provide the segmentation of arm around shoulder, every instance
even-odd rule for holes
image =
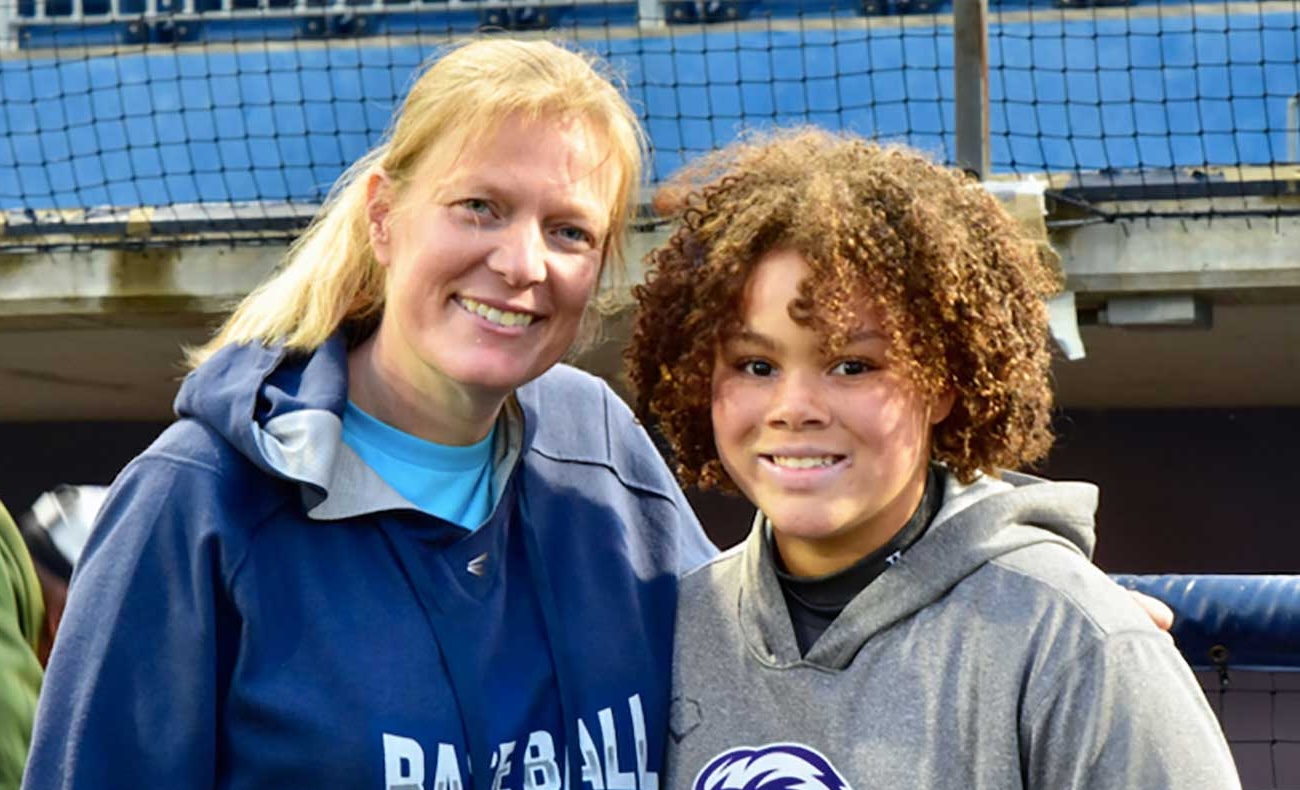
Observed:
[[[1192,673],[1166,634],[1145,630],[1106,635],[1082,656],[1060,659],[1056,676],[1048,681],[1045,694],[1028,702],[1021,726],[1026,787],[1041,790],[1100,790],[1119,787],[1138,787],[1148,790],[1188,788],[1238,789],[1241,785],[1224,735]]]

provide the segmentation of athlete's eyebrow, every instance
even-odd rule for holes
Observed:
[[[743,329],[729,336],[726,341],[728,343],[742,343],[757,346],[765,350],[774,351],[776,348],[776,343],[765,335],[748,329]]]
[[[847,338],[848,343],[868,342],[874,340],[880,340],[884,341],[889,339],[880,330],[874,329],[863,329],[851,333]]]

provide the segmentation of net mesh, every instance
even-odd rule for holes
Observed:
[[[1235,760],[1244,790],[1300,789],[1300,674],[1291,672],[1277,673],[1229,669],[1222,672],[1197,672],[1198,678],[1212,708],[1222,724]]]
[[[654,145],[651,179],[661,179],[691,157],[732,140],[744,129],[806,122],[917,146],[945,163],[955,161],[952,5],[914,0],[668,0],[508,3],[455,0],[0,0],[0,206],[6,221],[1,243],[37,243],[62,233],[90,246],[127,235],[145,207],[152,231],[280,238],[296,233],[345,166],[378,141],[414,70],[441,46],[487,28],[562,39],[612,60],[623,74]],[[991,0],[987,23],[990,152],[994,175],[1051,178],[1054,197],[1103,216],[1278,216],[1297,213],[1297,95],[1300,91],[1300,0],[1252,2]]]

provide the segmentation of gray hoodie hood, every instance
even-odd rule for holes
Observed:
[[[1036,544],[1053,543],[1089,558],[1094,547],[1094,516],[1098,500],[1097,487],[1089,483],[1049,481],[1023,474],[1007,472],[999,479],[982,476],[966,487],[949,474],[941,507],[925,536],[851,602],[806,654],[801,657],[774,569],[765,516],[760,513],[746,543],[739,608],[741,628],[752,652],[764,663],[777,669],[806,662],[830,670],[846,667],[868,639],[943,597],[967,576],[994,559]]]

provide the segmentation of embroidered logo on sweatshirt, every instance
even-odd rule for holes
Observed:
[[[692,786],[693,790],[852,790],[848,784],[825,756],[811,748],[800,744],[780,743],[757,747],[741,747],[730,749],[712,760],[697,776]]]

